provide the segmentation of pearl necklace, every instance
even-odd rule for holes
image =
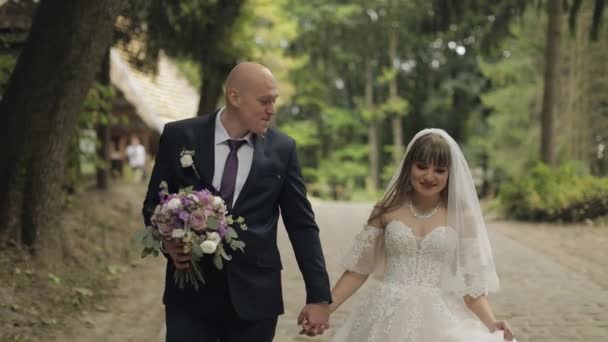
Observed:
[[[413,201],[408,201],[408,206],[414,217],[420,220],[427,220],[431,218],[437,211],[439,207],[440,204],[438,202],[437,206],[427,213],[419,213],[415,208],[412,202]]]

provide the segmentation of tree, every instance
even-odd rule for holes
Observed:
[[[13,239],[33,248],[38,236],[58,208],[66,153],[69,140],[76,133],[77,119],[84,99],[112,39],[113,23],[125,1],[119,0],[56,2],[46,0],[41,2],[36,12],[28,39],[19,57],[0,104],[0,119],[5,123],[0,130],[0,159],[4,161],[0,172],[0,232],[4,239]]]
[[[198,111],[198,116],[210,113],[215,110],[221,96],[223,83],[227,75],[237,62],[248,55],[249,42],[239,37],[242,33],[243,21],[246,17],[246,0],[156,0],[150,1],[140,0],[131,15],[130,21],[131,31],[138,32],[147,27],[144,34],[139,35],[146,44],[145,58],[149,64],[154,65],[160,49],[164,50],[170,56],[192,60],[200,66],[200,101]]]
[[[557,81],[557,71],[560,48],[561,33],[562,5],[560,0],[548,0],[547,6],[548,14],[548,20],[546,38],[544,84],[542,108],[541,113],[541,157],[542,161],[549,165],[554,165],[556,161],[555,158],[555,149],[553,136],[554,114],[553,115],[558,84]]]
[[[96,168],[96,185],[98,189],[106,189],[109,187],[110,159],[110,129],[109,120],[100,120],[96,126],[96,133],[98,141],[97,154],[99,162]],[[106,87],[110,87],[110,49],[107,49],[104,55],[98,75],[98,82]]]

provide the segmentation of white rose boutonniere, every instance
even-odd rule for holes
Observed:
[[[196,168],[194,164],[194,159],[195,151],[193,150],[187,150],[183,149],[180,154],[180,163],[183,168],[186,168],[191,167],[195,173],[197,177],[197,178],[201,179]]]

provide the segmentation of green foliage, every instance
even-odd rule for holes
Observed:
[[[181,58],[176,60],[175,61],[177,66],[182,75],[186,78],[193,87],[200,90],[201,84],[201,68],[199,64],[187,58]]]
[[[330,198],[338,200],[350,200],[354,189],[362,188],[364,180],[368,173],[366,161],[366,157],[368,153],[368,146],[364,144],[351,144],[341,149],[332,152],[328,158],[321,160],[318,168],[306,168],[306,174],[311,182],[309,189],[312,195],[324,198]]]
[[[1,96],[4,92],[10,76],[14,67],[16,63],[16,58],[11,55],[0,55],[0,100]]]
[[[282,127],[282,131],[287,134],[291,137],[297,142],[297,146],[301,148],[314,147],[319,146],[318,133],[315,126],[313,122],[309,121],[292,121]]]
[[[89,174],[94,173],[97,167],[104,165],[105,161],[98,156],[96,152],[100,142],[96,135],[95,130],[98,125],[108,125],[125,124],[126,118],[119,119],[118,117],[111,115],[112,105],[115,94],[115,90],[111,87],[106,86],[96,83],[89,91],[85,100],[82,111],[79,117],[79,133],[73,137],[68,148],[67,163],[67,170],[66,183],[69,188],[76,189],[79,185],[84,174]]]
[[[302,162],[305,177],[316,195],[343,199],[360,198],[369,176],[369,153],[351,155],[353,146],[363,151],[369,151],[369,124],[376,121],[380,129],[380,164],[382,182],[387,182],[394,171],[393,158],[393,133],[387,118],[402,117],[405,142],[419,130],[426,127],[443,127],[459,141],[466,139],[468,118],[481,111],[480,96],[486,88],[487,79],[479,69],[477,45],[479,31],[476,25],[487,19],[487,13],[472,15],[466,18],[451,15],[437,2],[411,0],[405,1],[390,1],[382,0],[349,2],[312,0],[308,1],[286,1],[285,11],[290,19],[298,23],[300,29],[290,43],[289,52],[298,63],[290,70],[290,79],[297,89],[278,117],[279,127],[291,134],[296,134]],[[371,104],[366,94],[370,88],[373,92]],[[390,46],[394,47],[395,55],[389,55]],[[397,94],[389,92],[389,87],[397,90]],[[389,37],[394,38],[395,45],[390,44]],[[365,77],[371,68],[371,77]],[[440,21],[448,26],[436,25]],[[298,139],[306,139],[302,145]]]
[[[490,87],[480,96],[486,110],[475,113],[468,122],[467,129],[470,137],[466,146],[470,160],[473,165],[486,162],[485,181],[490,183],[495,188],[499,188],[501,184],[516,178],[520,171],[531,167],[539,157],[539,148],[533,148],[539,145],[540,133],[540,119],[537,113],[540,107],[540,95],[542,91],[542,63],[544,47],[544,28],[545,18],[535,13],[527,13],[520,22],[512,24],[512,37],[501,43],[502,52],[499,57],[479,59],[479,64],[483,75],[489,79]]]
[[[591,176],[579,165],[570,163],[557,168],[552,168],[540,163],[530,170],[529,174],[523,174],[511,183],[503,186],[499,195],[500,204],[505,214],[509,217],[517,219],[539,221],[559,221],[574,222],[597,217],[608,214],[608,178],[599,178]]]

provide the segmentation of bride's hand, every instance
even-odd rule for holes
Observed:
[[[503,331],[505,340],[508,341],[512,341],[514,337],[513,333],[510,326],[507,321],[496,321],[491,328],[491,332],[493,332],[497,330],[499,330]]]

